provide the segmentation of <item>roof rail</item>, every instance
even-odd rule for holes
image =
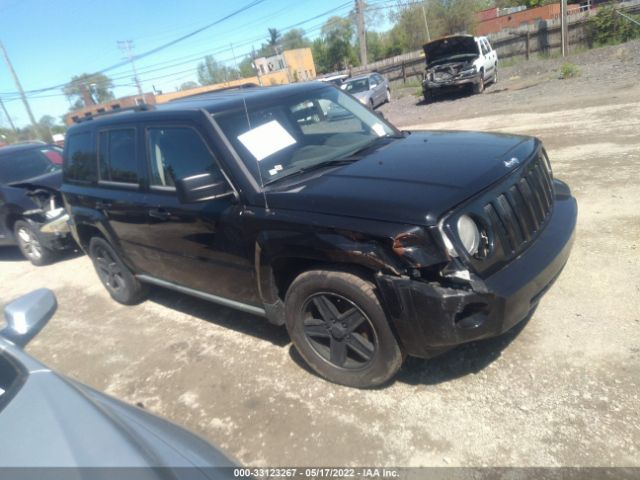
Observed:
[[[136,106],[124,108],[114,105],[111,110],[99,109],[97,113],[93,114],[92,112],[85,112],[84,116],[75,115],[71,117],[72,121],[75,123],[80,123],[92,120],[97,117],[107,116],[113,114],[124,112],[131,112],[146,111],[155,110],[155,107],[156,106],[144,103]]]
[[[238,90],[244,88],[253,88],[261,86],[253,82],[247,82],[247,83],[211,90],[196,93],[189,95],[187,95],[169,100],[170,102],[183,100],[189,98],[222,92],[232,90]]]

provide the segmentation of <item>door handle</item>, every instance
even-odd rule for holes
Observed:
[[[171,217],[171,213],[165,209],[163,208],[153,208],[148,211],[149,216],[156,219],[163,220],[167,220]]]

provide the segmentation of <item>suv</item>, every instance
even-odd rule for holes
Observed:
[[[501,334],[528,316],[568,261],[578,209],[567,185],[553,178],[548,158],[539,140],[530,137],[468,132],[401,132],[334,85],[311,82],[284,86],[246,88],[192,97],[144,111],[121,112],[84,121],[69,129],[65,148],[63,194],[74,238],[91,257],[101,281],[115,300],[128,305],[142,300],[148,284],[165,287],[267,318],[277,325],[285,324],[297,350],[314,371],[332,381],[356,387],[371,387],[392,379],[406,355],[427,358],[459,344]]]
[[[441,91],[452,90],[471,86],[474,93],[482,93],[487,82],[498,83],[498,61],[497,54],[486,37],[475,37],[468,35],[456,35],[442,38],[428,43],[423,46],[426,64],[426,70],[423,82],[423,94],[425,102],[429,102]]]
[[[62,206],[62,200],[58,191],[62,182],[61,168],[62,158],[62,150],[57,146],[38,143],[21,144],[0,148],[0,246],[18,245],[23,255],[35,265],[44,265],[53,261],[60,252],[70,246],[67,221],[68,218]]]

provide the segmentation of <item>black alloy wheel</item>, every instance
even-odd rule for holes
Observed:
[[[323,292],[315,294],[308,298],[303,307],[304,317],[303,321],[305,337],[317,354],[335,367],[347,369],[361,369],[371,362],[377,352],[378,342],[372,322],[363,311],[351,301],[334,293]]]
[[[121,292],[125,286],[125,281],[123,277],[123,270],[110,253],[103,245],[95,247],[94,252],[97,272],[100,278],[109,291],[117,294]]]

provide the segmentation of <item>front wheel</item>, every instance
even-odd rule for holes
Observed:
[[[42,266],[50,263],[56,258],[56,252],[43,246],[36,229],[28,221],[20,220],[14,224],[14,235],[21,253],[35,266]]]
[[[478,94],[483,92],[485,88],[484,76],[484,72],[481,71],[479,81],[473,85],[473,89],[474,93]]]
[[[124,264],[118,255],[108,242],[102,238],[98,237],[93,237],[90,242],[89,247],[89,254],[100,279],[113,299],[125,305],[132,305],[140,302],[145,298],[147,291],[147,286],[141,283]]]
[[[310,367],[317,373],[328,380],[339,384],[360,388],[373,387],[382,384],[392,378],[401,366],[403,355],[375,293],[373,284],[352,273],[316,270],[303,273],[294,280],[287,293],[285,305],[287,329],[297,350]]]

